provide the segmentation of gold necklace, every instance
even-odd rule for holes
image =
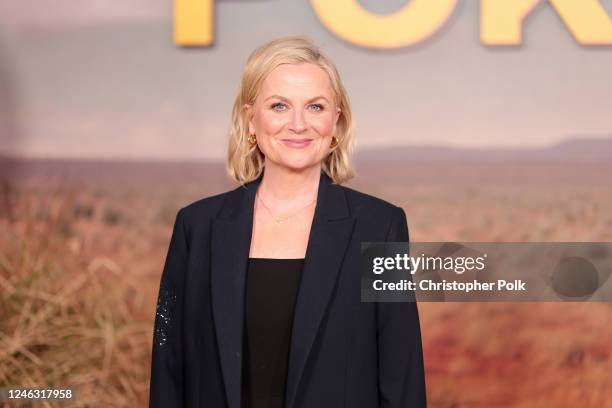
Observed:
[[[297,216],[297,215],[310,206],[315,202],[316,202],[316,198],[311,202],[307,205],[302,208],[292,215],[290,217],[284,218],[277,217],[273,215],[271,210],[270,209],[264,202],[262,198],[260,196],[258,191],[256,195],[259,200],[264,207],[266,209],[277,225],[291,220]]]

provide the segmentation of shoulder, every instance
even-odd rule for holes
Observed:
[[[389,220],[398,217],[400,212],[403,212],[402,208],[393,203],[378,197],[345,186],[341,186],[345,194],[351,213],[354,216],[358,218],[367,218],[380,221]]]
[[[177,218],[181,218],[184,223],[188,225],[193,225],[207,221],[213,218],[218,214],[226,200],[232,195],[238,194],[243,187],[239,186],[232,190],[199,199],[187,204],[178,211]]]
[[[348,187],[343,187],[352,216],[359,220],[365,231],[375,231],[380,240],[405,241],[409,239],[407,218],[403,208],[381,198],[358,191]]]

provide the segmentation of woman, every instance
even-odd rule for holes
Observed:
[[[360,303],[360,242],[409,241],[405,212],[395,205],[340,185],[354,175],[348,162],[352,143],[352,118],[348,98],[334,64],[305,37],[288,37],[269,42],[252,53],[244,69],[241,88],[234,105],[228,159],[229,175],[242,186],[228,192],[199,200],[178,211],[161,280],[154,334],[150,397],[150,407],[306,408],[347,407],[425,407],[426,401],[419,320],[416,303]]]

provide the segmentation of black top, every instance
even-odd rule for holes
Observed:
[[[242,375],[242,408],[282,408],[284,405],[289,353],[295,303],[298,291],[304,259],[249,258],[246,288]]]

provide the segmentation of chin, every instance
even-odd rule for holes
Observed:
[[[304,170],[308,168],[310,168],[319,164],[319,162],[312,161],[308,160],[310,161],[294,161],[283,163],[283,166],[293,171],[299,171]]]

